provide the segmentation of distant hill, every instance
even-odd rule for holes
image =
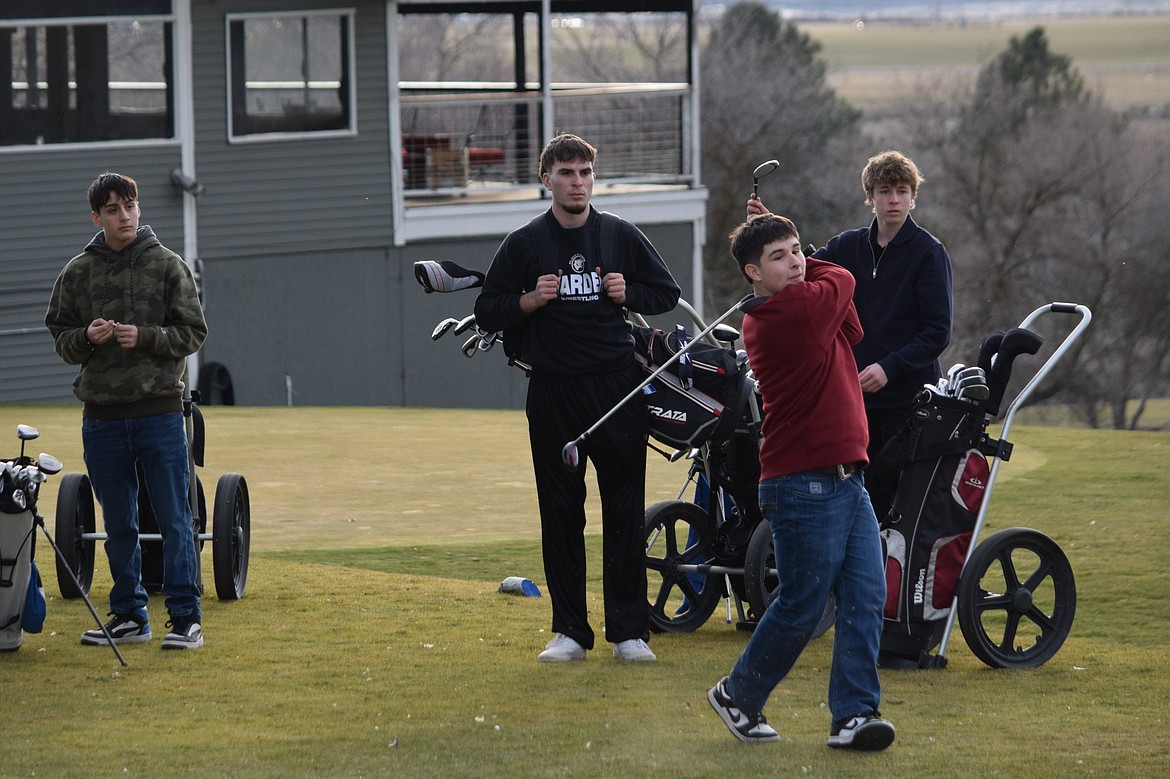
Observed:
[[[912,0],[763,0],[764,4],[781,11],[786,18],[808,19],[907,18],[983,19],[992,18],[1170,14],[1170,0],[1054,0],[1043,2],[1036,0],[1024,0],[1020,2],[966,2],[958,0],[941,0],[916,2]],[[731,3],[702,0],[703,10],[708,14],[715,14]]]

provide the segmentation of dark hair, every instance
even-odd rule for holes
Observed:
[[[566,162],[583,161],[591,163],[595,162],[597,152],[595,148],[578,136],[567,133],[560,133],[550,140],[541,152],[539,166],[539,174],[542,178],[545,173],[550,172],[556,162]]]
[[[729,235],[731,253],[745,278],[752,282],[746,271],[746,265],[759,263],[765,246],[775,241],[798,237],[799,233],[794,223],[786,217],[770,213],[752,215]]]
[[[125,201],[138,201],[138,186],[136,180],[121,174],[109,172],[103,172],[92,182],[87,191],[88,200],[93,212],[98,212],[108,201],[112,192]]]

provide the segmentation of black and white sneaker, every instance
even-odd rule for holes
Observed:
[[[727,681],[726,676],[709,691],[707,697],[712,707],[731,731],[739,740],[747,742],[766,742],[779,740],[779,734],[775,729],[768,725],[762,713],[750,715],[736,708],[726,691],[725,685]]]
[[[81,644],[86,645],[107,645],[111,642],[106,635],[107,631],[114,644],[150,642],[152,635],[146,610],[138,609],[137,611],[125,614],[108,613],[112,618],[104,625],[105,631],[101,628],[96,628],[85,631],[81,637]]]
[[[828,747],[845,748],[866,751],[880,751],[890,746],[895,739],[895,729],[893,724],[883,719],[876,712],[852,717],[842,724],[833,727],[827,743]]]
[[[166,623],[171,630],[164,638],[162,642],[162,649],[195,649],[203,646],[203,635],[197,615],[186,615],[182,617],[174,617]]]

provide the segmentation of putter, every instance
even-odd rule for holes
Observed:
[[[637,395],[671,365],[687,354],[690,348],[715,330],[722,322],[733,314],[754,297],[754,293],[749,293],[716,319],[702,331],[689,340],[686,345],[664,362],[591,426],[575,439],[565,444],[562,450],[562,461],[569,470],[575,471],[580,463],[579,446],[620,408]]]
[[[753,195],[758,197],[758,188],[759,180],[775,171],[779,166],[778,160],[773,159],[765,162],[756,167],[753,173]]]
[[[458,324],[460,321],[454,318],[448,317],[439,322],[433,331],[431,337],[432,341],[436,341],[454,326]]]

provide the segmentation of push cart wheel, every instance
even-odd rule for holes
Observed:
[[[93,578],[95,545],[92,539],[87,540],[82,536],[95,533],[95,513],[93,492],[87,475],[83,473],[67,473],[59,483],[55,521],[55,541],[62,554],[56,558],[56,569],[59,588],[62,596],[67,599],[79,598],[88,595]],[[73,580],[74,575],[77,581],[76,586]]]
[[[1027,668],[1039,666],[1054,656],[1069,634],[1075,613],[1076,593],[1072,568],[1066,556],[1057,544],[1044,534],[1028,528],[1011,528],[997,532],[978,545],[963,569],[958,588],[958,618],[965,641],[976,656],[992,668]]]
[[[237,473],[228,473],[221,476],[216,487],[213,520],[212,543],[214,578],[217,597],[222,600],[236,600],[242,598],[245,591],[250,547],[250,508],[247,485],[243,476]]]
[[[779,581],[777,573],[773,538],[770,524],[766,521],[761,521],[756,527],[748,546],[744,563],[744,577],[750,617],[753,621],[758,621],[779,592]],[[836,621],[836,605],[835,596],[830,593],[825,609],[813,632],[812,638],[817,638],[824,634]]]
[[[703,625],[715,609],[723,593],[722,576],[678,570],[680,565],[709,563],[713,556],[714,534],[707,512],[695,503],[679,500],[654,503],[645,514],[646,558],[651,628],[657,632],[690,632]]]

